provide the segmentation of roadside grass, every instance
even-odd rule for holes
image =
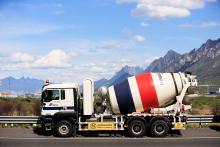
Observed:
[[[207,94],[208,92],[208,86],[199,86],[195,87],[189,87],[188,89],[188,93],[195,94]]]
[[[196,123],[188,123],[190,124],[186,124],[186,128],[203,128],[216,127],[220,127],[220,123],[200,123],[202,124]]]
[[[209,106],[214,107],[218,105],[220,105],[220,97],[213,97],[205,96],[201,96],[199,97],[198,97],[194,99],[192,99],[192,107],[195,108],[200,108],[206,105]]]
[[[18,116],[35,115],[39,115],[40,113],[40,99],[30,97],[26,98],[18,97],[16,98],[0,98],[0,116],[7,116],[5,115],[12,116]]]
[[[199,97],[191,99],[192,109],[192,114],[220,114],[220,97],[218,96],[215,97],[211,96],[199,96]]]
[[[0,124],[0,128],[28,128],[26,129],[30,128],[34,128],[35,126],[28,124]]]

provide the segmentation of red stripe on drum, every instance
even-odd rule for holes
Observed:
[[[146,111],[150,110],[150,108],[159,108],[159,104],[158,99],[156,92],[156,91],[151,74],[152,73],[142,73],[144,74],[140,74],[136,76],[135,75],[137,83],[141,98],[142,104],[145,112]]]

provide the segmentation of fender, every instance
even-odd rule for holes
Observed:
[[[169,126],[170,124],[171,126],[170,119],[169,118],[160,116],[156,116],[156,117],[151,118],[149,122],[149,125],[151,125],[154,121],[159,120],[163,120],[167,122]]]
[[[147,127],[148,125],[148,124],[144,117],[126,117],[125,120],[125,128],[131,121],[136,120],[140,120],[144,122]]]
[[[53,118],[53,122],[55,122],[55,123],[60,120],[66,119],[72,122],[77,122],[78,118],[78,116],[76,112],[58,112],[54,114]]]

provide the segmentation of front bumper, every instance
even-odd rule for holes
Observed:
[[[40,116],[37,123],[38,126],[45,129],[50,128],[52,128],[53,124],[53,121],[52,116]]]

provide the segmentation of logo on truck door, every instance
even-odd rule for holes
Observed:
[[[88,125],[88,129],[91,130],[114,130],[115,128],[114,123],[112,122],[89,122]]]

